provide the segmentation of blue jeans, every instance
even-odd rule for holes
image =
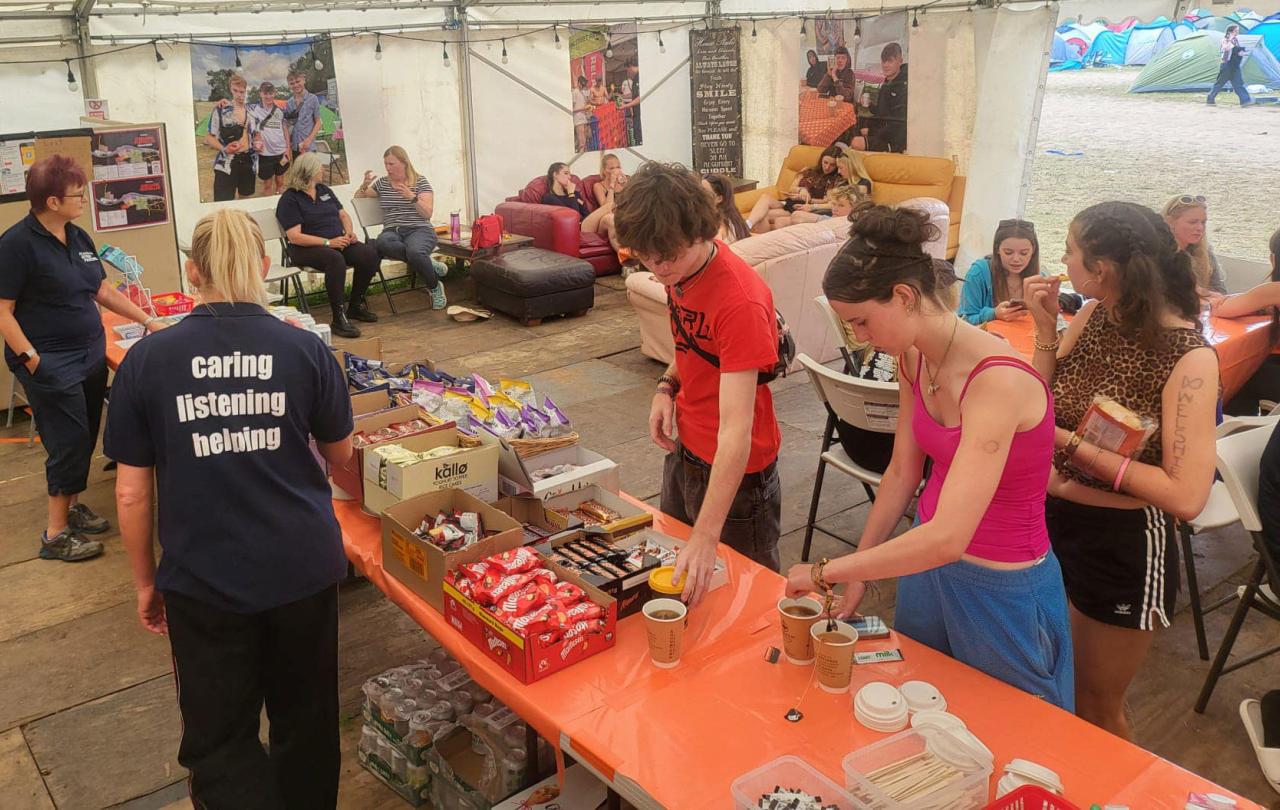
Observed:
[[[437,237],[434,228],[423,226],[386,227],[378,236],[375,243],[379,254],[383,257],[407,262],[412,272],[422,279],[427,289],[434,289],[439,282],[435,272],[431,256],[437,244]]]
[[[25,393],[47,454],[46,467],[47,490],[50,496],[79,494],[85,490],[92,457],[97,442],[107,382],[104,338],[99,337],[96,342],[82,349],[42,353],[34,376],[21,364],[13,370]]]
[[[1214,85],[1207,98],[1207,103],[1214,103],[1219,92],[1229,83],[1242,105],[1250,104],[1252,100],[1245,86],[1240,65],[1232,66],[1224,63],[1221,67]]]
[[[992,570],[963,560],[898,579],[894,628],[902,634],[1068,711],[1074,711],[1074,663],[1065,589],[1057,557],[1051,552],[1038,564],[1022,570]]]

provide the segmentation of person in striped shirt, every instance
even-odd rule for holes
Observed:
[[[396,144],[384,151],[385,176],[375,179],[372,171],[365,171],[363,183],[355,193],[356,197],[377,197],[384,216],[383,229],[374,244],[382,257],[406,261],[413,272],[422,279],[432,298],[432,308],[439,310],[446,308],[447,301],[441,279],[445,265],[432,263],[432,254],[437,244],[437,237],[431,222],[433,207],[433,190],[428,181],[415,170],[405,150]]]

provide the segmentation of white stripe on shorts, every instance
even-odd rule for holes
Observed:
[[[1146,522],[1146,527],[1144,532],[1146,544],[1146,564],[1144,580],[1143,600],[1141,610],[1138,629],[1145,630],[1152,629],[1150,625],[1151,602],[1154,595],[1155,586],[1153,579],[1153,573],[1156,567],[1154,550],[1153,521],[1156,512],[1153,507],[1148,506],[1143,509]]]

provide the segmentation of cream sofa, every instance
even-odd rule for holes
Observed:
[[[831,333],[826,319],[814,307],[813,299],[822,294],[822,281],[828,266],[848,236],[849,222],[841,217],[819,222],[796,225],[742,240],[731,245],[730,249],[750,264],[764,279],[771,290],[775,307],[782,313],[796,340],[797,354],[804,353],[823,362],[839,357],[839,337]],[[666,290],[649,272],[636,272],[626,279],[627,296],[639,317],[642,354],[669,364],[675,356],[669,318]],[[940,238],[925,246],[931,256],[945,258],[949,220],[948,205],[939,199],[916,198],[899,204],[927,211],[940,233]]]

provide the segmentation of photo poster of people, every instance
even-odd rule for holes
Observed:
[[[332,185],[349,181],[331,41],[325,36],[270,45],[192,44],[191,49],[193,107],[200,198],[202,202],[274,196],[284,191],[283,176],[292,158],[305,151],[319,154],[326,170],[320,182]]]
[[[575,153],[641,146],[642,140],[640,100],[641,96],[637,30],[634,23],[575,29],[570,35],[570,79],[574,133]]]
[[[94,130],[90,140],[92,167],[91,194],[95,228],[99,231],[115,230],[161,224],[169,221],[169,209],[164,180],[164,148],[161,131],[158,127]]]
[[[907,120],[907,57],[909,22],[906,11],[860,19],[820,18],[812,21],[803,44],[803,64],[799,95],[799,143],[824,147],[839,143],[863,151],[902,152],[906,146]]]

